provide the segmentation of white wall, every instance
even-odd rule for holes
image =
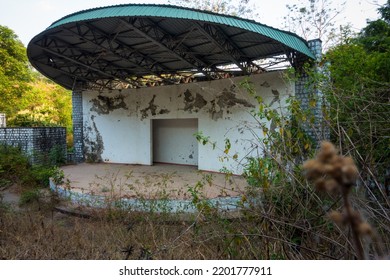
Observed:
[[[257,105],[256,99],[238,86],[245,77],[196,83],[117,91],[103,92],[83,91],[84,132],[86,155],[96,154],[99,159],[108,162],[143,164],[149,165],[153,164],[152,125],[151,119],[198,119],[198,129],[205,136],[209,137],[210,142],[215,142],[215,148],[210,144],[206,145],[198,144],[198,167],[203,170],[218,171],[225,167],[238,174],[242,171],[242,160],[248,153],[259,152],[255,148],[258,143],[253,134],[262,138],[262,133],[256,127],[256,122],[251,113]],[[268,104],[272,103],[276,107],[280,105],[276,100],[278,95],[283,106],[286,96],[294,94],[294,85],[283,80],[279,71],[262,74],[252,75],[250,79],[258,95]],[[230,140],[232,146],[229,155],[238,154],[237,160],[229,159],[224,159],[225,138]]]

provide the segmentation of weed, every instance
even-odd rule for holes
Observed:
[[[53,177],[59,180],[61,179],[61,172],[58,167],[52,165],[44,164],[31,165],[27,156],[25,156],[19,148],[10,146],[0,145],[0,158],[2,159],[0,163],[0,178],[1,186],[6,186],[13,183],[20,184],[22,187],[29,188],[49,187],[49,178]]]
[[[56,185],[60,185],[64,184],[64,182],[67,186],[69,184],[69,180],[68,178],[65,183],[65,175],[64,172],[64,171],[58,168],[54,168],[52,171],[52,173],[50,174],[53,181]]]
[[[363,240],[367,237],[371,238],[377,245],[373,248],[377,250],[376,256],[384,257],[376,234],[371,225],[364,220],[360,212],[352,207],[350,196],[358,178],[359,172],[352,158],[338,155],[335,147],[330,142],[323,142],[316,158],[305,162],[304,167],[307,178],[313,182],[318,191],[325,191],[331,193],[337,192],[342,195],[343,208],[342,212],[334,210],[329,213],[329,218],[341,227],[346,226],[350,228],[357,259],[368,259],[368,252],[365,252],[363,245]]]
[[[62,165],[66,163],[66,150],[65,152],[63,146],[59,145],[55,145],[49,152],[49,160],[51,165],[56,165],[54,166]]]
[[[40,197],[40,193],[39,189],[27,189],[29,190],[25,190],[21,193],[19,205],[25,205],[34,202],[39,202]]]

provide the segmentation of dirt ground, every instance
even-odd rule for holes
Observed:
[[[188,166],[165,164],[156,164],[152,166],[121,164],[112,164],[104,163],[92,164],[84,163],[82,164],[65,166],[61,168],[64,172],[66,186],[73,191],[98,195],[112,195],[110,196],[133,198],[140,197],[154,199],[161,197],[172,199],[188,199],[190,195],[189,188],[194,187],[198,184],[203,195],[208,198],[212,198],[230,196],[237,196],[245,189],[246,183],[245,179],[239,176],[228,176],[224,174],[200,171],[195,166]]]
[[[1,202],[8,204],[17,210],[19,209],[20,193],[20,192],[19,188],[15,185],[12,186],[1,191],[0,190],[0,194]]]

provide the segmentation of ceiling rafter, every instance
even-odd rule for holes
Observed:
[[[125,83],[131,84],[133,85],[131,81],[122,78],[110,73],[105,72],[106,69],[97,68],[91,65],[89,65],[81,61],[81,59],[74,59],[61,53],[57,52],[45,47],[41,46],[37,44],[36,46],[42,49],[42,50],[51,54],[59,57],[67,61],[69,61],[73,63],[93,71],[99,73],[108,78],[111,78],[116,79]],[[137,86],[139,85],[134,85]]]
[[[176,42],[173,38],[171,34],[155,23],[152,20],[136,18],[135,20],[129,21],[123,19],[119,19],[139,34],[161,48],[162,48],[169,52],[174,56],[186,63],[191,67],[196,69],[201,72],[207,76],[210,76],[205,69],[212,68],[206,62],[199,58],[190,54],[191,50],[183,44],[179,45]]]
[[[241,60],[247,56],[244,53],[240,52],[237,47],[233,45],[233,43],[228,40],[226,35],[222,31],[215,27],[209,24],[203,24],[197,23],[198,29],[204,35],[216,45],[217,45],[222,52],[229,56],[230,61],[235,64],[245,73],[247,73],[247,69],[243,66]]]
[[[129,77],[131,83],[129,83],[129,80],[123,81],[118,81],[107,79],[103,85],[97,81],[102,81],[92,65],[96,60],[95,58],[92,62],[88,61],[88,68],[85,67],[81,68],[78,66],[74,66],[74,62],[77,58],[77,60],[82,61],[84,56],[86,56],[85,59],[88,60],[88,55],[84,54],[77,54],[71,51],[72,55],[69,60],[60,60],[61,66],[60,66],[55,62],[58,62],[58,58],[54,57],[50,58],[41,54],[41,58],[47,60],[47,59],[52,60],[52,68],[65,74],[72,77],[77,75],[79,77],[83,80],[89,83],[92,83],[99,87],[103,87],[109,89],[113,89],[118,86],[121,87],[120,82],[130,84],[135,88],[143,87],[147,85],[152,86],[159,85],[167,83],[169,84],[180,83],[182,79],[174,73],[177,71],[171,71],[171,74],[166,74],[166,77],[162,76],[156,76],[161,80],[156,80],[147,82],[145,77],[141,76],[138,77],[136,76]],[[56,43],[52,44],[52,48],[56,48],[61,49],[61,56],[67,55],[65,52],[66,46],[62,45],[59,45],[57,41]],[[58,55],[60,53],[51,50],[54,56]],[[69,71],[64,70],[60,68],[65,68]],[[45,63],[41,62],[39,63],[45,65]],[[91,78],[87,79],[88,75]],[[85,35],[89,35],[86,32]],[[56,64],[56,67],[53,65]],[[81,65],[80,63],[77,65]]]
[[[118,46],[118,48],[122,48],[127,50],[129,53],[129,57],[126,57],[126,59],[134,58],[135,59],[141,60],[141,62],[137,61],[136,64],[139,66],[146,67],[140,63],[145,61],[145,65],[149,65],[147,64],[149,63],[153,66],[148,69],[151,70],[156,71],[165,70],[171,70],[159,62],[148,56],[147,56],[136,49],[126,44],[115,36],[112,38],[106,33],[95,26],[89,23],[85,23],[85,24],[92,32],[94,31],[100,34],[104,40],[103,41],[107,41],[110,46],[111,50],[111,51],[116,52],[112,46],[112,43],[116,43]],[[153,68],[157,69],[153,70]]]
[[[87,33],[84,34],[84,38],[83,36],[69,29],[66,30],[73,34],[82,38],[93,45],[106,51],[119,58],[123,59],[127,62],[138,68],[142,69],[147,73],[145,74],[150,74],[158,76],[164,80],[169,83],[171,81],[165,78],[157,71],[167,70],[167,68],[151,58],[144,55],[138,51],[124,44],[114,37],[115,38],[110,38],[108,34],[104,34],[104,32],[95,27],[90,27],[89,25],[87,26],[92,32],[91,28],[96,31],[102,36],[102,42],[98,43],[86,38],[85,36]],[[128,56],[118,53],[117,49],[114,49],[112,45],[113,41],[120,47],[126,48],[129,51],[130,55]],[[138,61],[135,62],[129,58],[135,56],[139,56],[141,59],[146,61],[147,66],[149,62],[152,67],[147,67],[142,65],[142,61],[138,62]],[[103,44],[104,41],[107,41],[109,48],[104,47]]]
[[[93,53],[88,52],[77,49],[71,47],[71,45],[67,48],[69,43],[56,37],[51,39],[54,43],[45,41],[48,45],[52,45],[52,48],[56,49],[58,52],[52,50],[46,47],[42,46],[38,44],[39,47],[44,50],[50,50],[53,55],[58,54],[66,61],[74,63],[75,60],[79,66],[80,65],[89,68],[89,69],[102,74],[105,73],[105,77],[110,76],[112,78],[117,79],[126,84],[126,82],[134,87],[140,87],[139,85],[135,84],[133,80],[130,80],[123,77],[125,72],[127,77],[132,75],[127,68],[123,68],[113,64],[112,62],[102,59],[103,52]],[[100,66],[97,68],[91,65],[97,64]],[[65,53],[70,50],[71,55]],[[106,70],[112,73],[106,73]],[[61,49],[65,49],[62,52]],[[79,53],[75,53],[76,50]],[[118,75],[119,72],[122,75]],[[61,45],[58,44],[61,43]]]
[[[84,76],[77,76],[77,78],[73,75],[76,73],[72,72],[68,72],[64,70],[57,68],[51,66],[43,62],[39,61],[36,62],[39,64],[40,64],[45,67],[50,67],[54,69],[54,70],[62,73],[73,78],[74,79],[78,80],[82,80],[89,83],[94,84],[100,87],[103,87],[107,89],[111,89],[107,87],[106,87],[102,84],[100,84],[96,81],[95,80],[91,80],[87,78]],[[76,69],[75,71],[80,68],[75,67],[77,68]]]

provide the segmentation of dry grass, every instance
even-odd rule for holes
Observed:
[[[214,224],[214,221],[209,221],[195,217],[188,221],[172,221],[172,217],[150,214],[145,215],[108,210],[95,212],[91,218],[80,218],[62,214],[43,207],[31,206],[23,212],[1,211],[0,216],[0,259],[149,259],[218,259],[241,258],[248,259],[261,258],[261,250],[254,248],[256,242],[248,240],[253,238],[249,236],[245,239],[239,238],[235,235],[225,231],[227,226],[233,226],[235,221],[220,219],[224,223]]]
[[[261,216],[257,213],[246,213],[245,217],[230,219],[209,215],[198,215],[187,221],[173,221],[174,217],[166,215],[127,213],[117,210],[106,210],[93,213],[92,218],[80,218],[59,213],[48,207],[39,207],[35,204],[20,212],[4,211],[0,212],[0,259],[148,259],[341,259],[350,258],[354,255],[342,231],[321,232],[315,229],[305,228],[305,225],[294,224],[271,217]],[[296,238],[300,240],[298,245]]]
[[[345,164],[340,165],[341,170],[353,171],[353,176],[340,176],[340,183],[349,185],[345,196],[332,192],[333,179],[338,177],[321,171],[323,166],[318,164],[321,152],[315,162],[307,162],[306,167],[307,175],[316,181],[317,188],[329,190],[324,193],[319,193],[306,181],[298,177],[302,172],[291,173],[269,189],[254,193],[258,203],[253,203],[247,192],[248,204],[235,218],[221,215],[211,206],[199,201],[197,205],[200,212],[195,215],[178,216],[173,214],[141,213],[121,210],[113,207],[102,210],[93,210],[83,217],[78,217],[61,213],[56,210],[59,202],[47,195],[43,197],[41,192],[25,192],[24,196],[31,202],[17,211],[0,201],[0,259],[176,259],[322,259],[389,258],[385,253],[390,251],[390,222],[388,209],[372,200],[368,200],[364,194],[350,188],[357,176],[357,168],[345,169]],[[346,219],[350,226],[344,226],[329,219],[329,213],[340,213],[332,218],[336,221],[346,207],[346,194],[350,211]],[[353,237],[357,230],[368,230],[360,226],[370,224],[369,233]],[[366,222],[355,223],[351,215],[352,211],[359,211],[359,217]]]

